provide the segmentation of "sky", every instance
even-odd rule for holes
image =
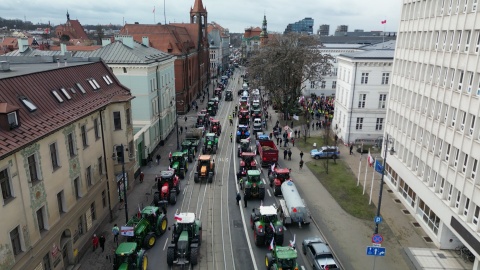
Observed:
[[[318,30],[320,24],[329,24],[331,36],[338,25],[348,25],[349,32],[359,28],[367,31],[378,30],[397,31],[400,19],[401,5],[401,0],[334,0],[239,0],[235,1],[227,0],[202,0],[208,12],[207,22],[214,21],[223,27],[229,29],[231,33],[238,33],[251,26],[261,26],[264,13],[267,17],[268,31],[283,32],[288,24],[296,22],[306,17],[314,18],[314,33]],[[189,22],[189,12],[195,0],[142,0],[138,1],[118,0],[82,0],[78,1],[68,0],[1,0],[0,4],[0,17],[7,19],[25,19],[34,23],[46,23],[50,22],[54,25],[65,23],[67,9],[71,19],[77,19],[83,24],[118,24],[138,22],[142,24],[165,23],[164,10],[166,17],[166,22],[185,23]],[[385,25],[380,24],[382,20],[388,20]]]

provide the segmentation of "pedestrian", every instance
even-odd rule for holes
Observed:
[[[198,110],[198,105],[196,103],[195,108],[197,112]]]
[[[233,133],[230,134],[230,140],[232,144],[233,141]]]
[[[291,139],[292,147],[296,146],[295,145],[295,141],[293,137]]]
[[[183,128],[184,127],[180,126],[180,134],[184,133],[183,132]]]
[[[187,127],[185,127],[185,131],[187,134]]]
[[[280,143],[279,145],[281,146],[282,144],[282,138],[279,139]]]
[[[241,198],[240,192],[237,192],[236,198],[237,204],[238,205],[239,205]]]
[[[161,157],[159,153],[158,155],[157,153],[156,158],[157,165],[159,165],[159,164]]]
[[[288,152],[286,148],[284,151],[284,159],[286,159],[288,154]]]
[[[99,239],[95,233],[92,239],[92,241],[93,251],[95,251],[98,247],[99,243]]]
[[[118,246],[118,237],[120,230],[118,226],[116,225],[118,224],[114,224],[114,227],[112,229],[112,233],[114,238],[112,239],[114,239],[114,243],[117,243]]]
[[[141,172],[139,176],[140,183],[143,183],[144,177],[144,172]]]
[[[300,160],[299,165],[300,171],[303,167],[304,161],[302,160]]]
[[[337,134],[335,134],[334,141],[335,139],[335,144],[337,144],[338,138]]]
[[[289,127],[293,128],[294,127],[294,123],[295,122],[291,121],[291,126]]]
[[[294,137],[297,137],[297,130],[295,130],[294,133]]]
[[[102,252],[104,251],[105,247],[105,242],[106,240],[104,235],[101,235],[101,236],[99,240],[100,246],[102,248]]]
[[[292,152],[290,148],[288,151],[288,160],[291,160]]]
[[[172,162],[172,154],[170,150],[169,155],[169,164],[173,163]]]
[[[277,142],[277,145],[279,145],[279,142],[280,138],[278,137],[276,138]]]
[[[351,144],[350,147],[350,155],[353,155],[353,144]]]
[[[184,117],[185,123],[187,120],[187,116]]]
[[[247,208],[247,200],[246,196],[243,197],[244,201],[244,208]]]
[[[300,153],[301,160],[303,160],[303,156],[304,154],[302,150]]]

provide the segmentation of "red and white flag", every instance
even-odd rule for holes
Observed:
[[[372,167],[374,162],[374,158],[371,156],[370,149],[369,150],[368,156],[367,160],[370,167]]]
[[[140,206],[138,206],[138,210],[137,217],[140,218],[141,218],[141,211]]]
[[[275,228],[273,224],[270,222],[270,226],[273,231],[275,232]]]
[[[296,235],[294,234],[293,242],[291,239],[290,242],[290,247],[295,247],[295,241]]]
[[[174,219],[177,221],[181,221],[182,219],[183,218],[179,215],[175,214]]]
[[[273,250],[274,246],[274,238],[273,236],[271,242],[269,246],[269,250]]]
[[[381,23],[382,24],[386,24],[387,21],[386,20],[382,20]]]

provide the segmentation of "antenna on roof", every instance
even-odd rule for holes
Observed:
[[[164,1],[164,23],[166,26],[166,15],[165,4],[165,0]]]

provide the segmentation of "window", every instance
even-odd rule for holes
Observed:
[[[58,102],[63,103],[64,101],[60,95],[56,90],[53,90],[52,93],[57,100]]]
[[[457,44],[456,50],[459,51],[460,49],[461,42],[462,38],[462,31],[458,31],[458,35]]]
[[[455,69],[451,69],[451,75],[450,88],[453,88],[455,77],[456,70]]]
[[[380,109],[384,109],[386,106],[386,100],[387,94],[380,94],[379,97],[379,107]]]
[[[49,257],[49,252],[47,252],[45,256],[44,256],[42,260],[43,270],[52,270],[51,265]]]
[[[315,81],[310,81],[310,88],[313,89],[315,88]]]
[[[360,94],[359,97],[358,108],[365,108],[366,96],[366,94]]]
[[[18,127],[18,123],[17,112],[10,112],[12,113],[8,113],[7,116],[8,126],[9,124],[10,129],[14,129],[14,128]]]
[[[326,87],[326,81],[322,81],[321,84],[321,86],[320,86],[322,89]]]
[[[447,201],[449,201],[450,203],[452,195],[453,191],[453,185],[450,184],[449,187],[449,191],[447,197]]]
[[[50,150],[50,154],[52,165],[53,170],[54,170],[60,167],[59,161],[59,157],[57,144],[56,142],[49,145]]]
[[[127,108],[126,111],[126,123],[128,126],[131,125],[131,119],[130,108]]]
[[[460,111],[461,116],[461,120],[460,131],[462,131],[463,132],[465,128],[466,116],[467,116],[466,112],[462,111]]]
[[[442,194],[443,194],[444,190],[445,182],[445,178],[442,177],[441,180],[439,189],[439,193]],[[438,174],[439,173],[436,173],[436,177]]]
[[[76,148],[74,140],[73,133],[69,133],[67,136],[67,140],[68,144],[69,154],[70,158],[72,158],[76,156]]]
[[[456,118],[457,110],[458,109],[454,108],[452,110],[452,115],[451,126],[454,127],[455,127],[456,122]]]
[[[385,84],[384,85],[389,83],[389,73],[382,73],[382,80],[381,84]]]
[[[92,202],[92,203],[90,207],[91,217],[92,221],[96,220],[96,215],[95,202]]]
[[[465,153],[464,158],[462,170],[463,173],[467,172],[466,171],[468,162],[469,156],[470,155],[466,154]]]
[[[94,126],[95,139],[98,140],[100,137],[99,123],[98,118],[95,118],[93,122]]]
[[[67,100],[71,100],[71,96],[70,95],[65,88],[61,88],[60,90],[67,99]]]
[[[77,199],[81,198],[80,189],[80,182],[78,177],[74,179],[74,181],[75,195]]]
[[[37,167],[37,163],[36,158],[34,153],[27,158],[28,162],[28,164],[30,180],[31,183],[35,183],[39,181],[40,180],[38,176]]]
[[[21,97],[19,98],[20,100],[28,110],[29,112],[33,112],[37,110],[37,106],[32,103],[28,98],[24,97]]]
[[[449,161],[449,157],[451,148],[451,145],[449,144],[447,144],[445,157],[445,161]]]
[[[103,175],[103,158],[102,156],[98,158],[98,169],[99,175]]]
[[[471,121],[469,131],[469,135],[472,136],[473,136],[475,124],[475,119],[476,119],[475,115],[471,114],[470,113]]]
[[[357,118],[356,123],[356,130],[362,130],[363,126],[363,118]]]
[[[368,79],[369,73],[362,73],[361,78],[361,84],[366,84],[368,83]]]
[[[84,148],[88,147],[87,134],[86,125],[82,125],[81,128],[81,133],[82,143]]]
[[[454,167],[457,168],[460,155],[460,151],[459,149],[455,149],[455,153],[454,157],[455,155],[454,162]]]
[[[107,205],[107,199],[106,192],[104,189],[102,192],[102,205],[104,209]]]
[[[336,84],[337,82],[336,81],[332,81],[332,89],[336,89]]]
[[[471,177],[474,181],[475,179],[478,165],[478,161],[477,159],[473,159],[473,163],[471,173]]]
[[[475,210],[472,221],[473,224],[478,225],[478,221],[480,212],[480,208],[479,206],[475,206]]]
[[[455,208],[456,208],[458,209],[460,205],[461,197],[462,193],[459,191],[457,191],[457,194],[455,204]]]
[[[114,129],[117,130],[121,130],[122,128],[121,123],[120,112],[118,111],[114,112],[113,111],[114,125]]]
[[[86,177],[85,175],[87,183],[87,184],[89,187],[92,186],[92,175],[91,166],[88,166],[86,170]]]
[[[63,189],[61,192],[57,193],[57,202],[59,213],[60,214],[61,214],[65,213],[64,204],[64,194]]]
[[[44,214],[44,207],[41,207],[36,213],[38,228],[40,232],[44,231],[46,230],[46,226],[45,221],[46,220]]]
[[[465,34],[465,52],[468,52],[469,51],[470,39],[471,32],[468,29]]]
[[[473,84],[474,77],[474,73],[473,72],[469,72],[467,73],[468,79],[467,93],[471,93]]]
[[[20,231],[18,225],[15,229],[10,232],[10,237],[12,246],[12,250],[14,255],[15,256],[21,253],[22,252],[21,248],[20,235]]]
[[[383,118],[377,118],[376,121],[376,126],[375,130],[382,130],[383,128]]]
[[[477,9],[477,1],[479,0],[473,0],[472,7],[472,12],[475,12]]]
[[[13,193],[12,186],[8,171],[7,169],[3,169],[5,170],[0,171],[0,188],[2,193],[3,203],[5,204],[8,200],[13,198]]]

